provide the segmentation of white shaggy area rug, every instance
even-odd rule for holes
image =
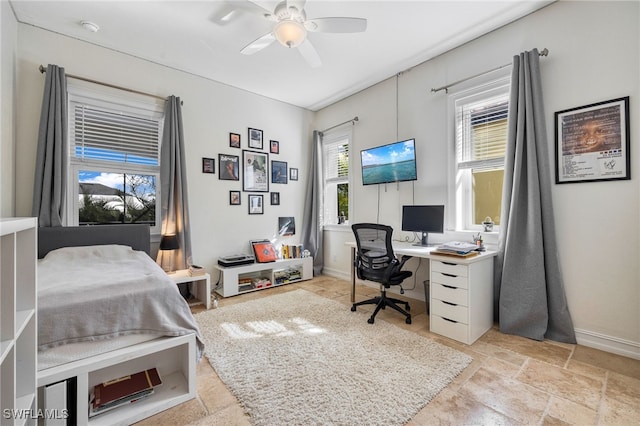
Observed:
[[[350,307],[300,289],[195,314],[205,341],[205,355],[222,380],[241,402],[255,425],[402,425],[408,421],[472,361],[470,356],[408,331],[379,319],[373,325],[366,322],[370,314],[350,311]]]

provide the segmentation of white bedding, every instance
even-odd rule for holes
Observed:
[[[146,253],[132,250],[129,246],[103,245],[83,247],[67,247],[52,251],[38,262],[38,349],[41,351],[70,343],[100,341],[121,336],[142,334],[160,336],[176,336],[193,333],[197,334],[198,360],[202,353],[203,345],[198,328],[187,303],[180,294],[176,285]]]

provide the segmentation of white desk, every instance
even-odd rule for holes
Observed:
[[[472,344],[493,325],[493,259],[498,253],[494,251],[486,251],[472,257],[458,257],[433,253],[434,247],[422,247],[403,242],[394,242],[393,246],[396,256],[405,255],[429,259],[430,269],[429,285],[430,331],[434,332],[467,344]],[[355,291],[356,273],[355,268],[356,242],[347,242],[347,246],[351,247],[351,282],[351,302],[355,303]]]

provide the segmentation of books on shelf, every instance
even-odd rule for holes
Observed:
[[[121,406],[132,403],[153,394],[156,387],[163,383],[156,368],[151,369],[98,384],[93,387],[91,394],[91,400],[89,406],[89,416],[91,417]]]
[[[452,241],[440,245],[436,247],[435,252],[437,253],[453,255],[462,256],[472,256],[476,254],[478,247],[476,244],[464,242],[456,241]]]
[[[302,258],[303,248],[302,244],[292,245],[287,245],[283,244],[281,248],[281,259]]]

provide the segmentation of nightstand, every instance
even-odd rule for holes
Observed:
[[[210,274],[206,273],[202,275],[194,276],[189,276],[189,272],[186,268],[185,270],[178,270],[168,275],[176,284],[187,283],[193,283],[195,287],[195,292],[194,296],[198,300],[192,304],[204,304],[207,310],[211,308],[211,293]]]

